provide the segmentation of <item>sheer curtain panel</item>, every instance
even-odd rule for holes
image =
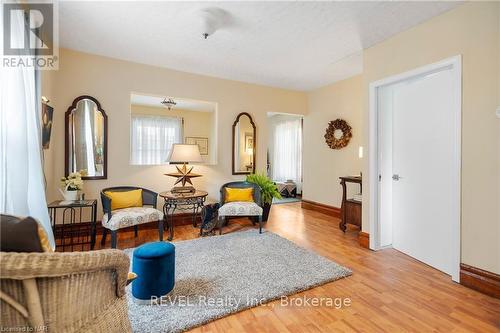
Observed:
[[[136,165],[154,165],[165,164],[165,161],[169,154],[173,143],[182,143],[182,119],[173,117],[155,116],[133,115],[131,121],[131,164]]]
[[[298,117],[279,117],[275,122],[273,128],[273,142],[271,168],[271,172],[273,180],[283,182],[290,179],[297,183],[298,188],[300,191],[302,179],[302,119]]]
[[[51,247],[55,246],[54,238],[47,209],[41,153],[41,121],[40,116],[41,100],[37,75],[33,67],[22,67],[10,68],[0,67],[0,213],[21,216],[30,216],[37,219],[42,225],[48,236]],[[30,29],[24,27],[25,22],[22,15],[13,15],[11,25],[13,39],[21,42],[24,38],[24,32]],[[0,12],[2,18],[4,12]]]

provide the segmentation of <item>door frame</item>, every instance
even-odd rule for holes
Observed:
[[[453,97],[453,104],[454,114],[453,119],[450,119],[450,123],[454,128],[455,136],[454,153],[454,168],[450,171],[454,177],[453,185],[455,194],[453,200],[453,229],[450,236],[452,239],[452,280],[459,283],[461,251],[461,139],[462,105],[462,63],[461,54],[438,62],[421,67],[376,81],[369,83],[369,136],[368,140],[369,148],[369,189],[368,212],[370,231],[369,248],[375,251],[381,249],[380,244],[379,201],[379,164],[378,143],[379,139],[378,126],[379,117],[378,102],[378,89],[382,87],[448,69],[452,71],[454,88]]]

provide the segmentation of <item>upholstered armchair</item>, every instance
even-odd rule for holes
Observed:
[[[101,190],[101,198],[104,214],[102,219],[103,233],[101,245],[105,244],[108,229],[111,233],[111,247],[116,249],[117,239],[117,230],[124,228],[134,226],[136,238],[138,233],[138,225],[154,221],[158,221],[159,240],[163,241],[164,217],[164,213],[156,209],[158,193],[143,188],[130,186],[121,186],[108,188]],[[123,192],[142,189],[142,207],[131,207],[112,210],[112,199],[104,193],[109,192]]]
[[[259,233],[262,233],[262,216],[263,212],[261,196],[261,190],[259,186],[248,182],[238,181],[224,184],[220,190],[220,204],[221,206],[218,211],[218,216],[223,221],[219,221],[219,233],[222,234],[222,226],[227,224],[227,217],[249,217],[254,225],[255,225],[257,219],[259,223]],[[226,197],[226,188],[234,188],[241,189],[252,188],[253,190],[252,197],[253,195],[253,202],[245,202],[239,201],[227,202]]]
[[[125,291],[129,266],[129,258],[123,251],[108,249],[96,251],[63,253],[45,252],[36,253],[0,252],[0,307],[1,319],[0,326],[2,330],[34,332],[63,332],[67,333],[78,332],[132,332],[128,316],[127,301]]]

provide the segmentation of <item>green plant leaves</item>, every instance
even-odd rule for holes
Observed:
[[[281,195],[279,192],[277,187],[272,180],[271,180],[263,173],[254,173],[256,174],[251,174],[246,177],[246,181],[258,185],[261,189],[261,194],[262,200],[264,204],[271,204],[273,198],[281,199]]]

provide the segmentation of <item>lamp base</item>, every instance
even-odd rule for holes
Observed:
[[[173,187],[171,190],[172,193],[183,194],[191,193],[195,193],[196,191],[194,187],[192,186],[176,186],[178,187]]]

